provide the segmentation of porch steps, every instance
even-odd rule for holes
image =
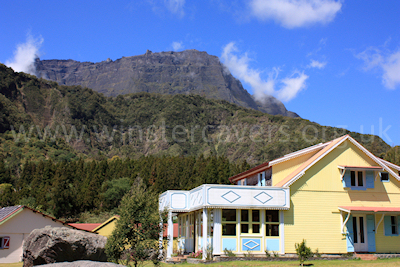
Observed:
[[[355,256],[356,258],[360,258],[362,260],[377,260],[378,258],[373,254],[360,253],[356,253]]]

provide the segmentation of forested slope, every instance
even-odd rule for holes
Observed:
[[[243,108],[225,101],[207,99],[197,95],[164,95],[140,93],[107,97],[90,89],[77,86],[61,86],[56,83],[17,72],[0,64],[0,206],[26,204],[59,217],[76,218],[83,212],[98,212],[114,210],[123,194],[129,189],[135,179],[141,178],[148,187],[159,193],[169,189],[190,189],[203,183],[227,183],[230,176],[263,162],[274,159],[288,153],[347,134],[352,136],[374,154],[398,162],[397,148],[392,148],[377,136],[365,135],[338,128],[323,126],[304,119],[270,115],[251,109]]]

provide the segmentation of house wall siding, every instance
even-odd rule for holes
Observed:
[[[291,208],[284,212],[285,218],[285,249],[286,253],[295,253],[295,243],[299,243],[305,238],[308,246],[314,250],[318,248],[319,252],[324,253],[347,253],[346,236],[341,234],[341,216],[338,207],[341,206],[387,206],[399,207],[400,203],[399,186],[398,181],[391,177],[389,183],[384,183],[380,182],[379,178],[375,181],[373,189],[367,189],[363,191],[353,190],[343,188],[340,172],[338,165],[359,166],[376,166],[377,164],[349,141],[345,141],[343,144],[336,148],[309,169],[298,181],[291,185]],[[382,232],[376,237],[376,245],[377,251],[385,251],[386,248],[382,246],[385,241],[389,240],[388,237],[382,237]]]
[[[313,156],[316,152],[312,153],[308,153],[304,155],[298,157],[291,160],[285,161],[272,166],[272,184],[275,185],[285,178],[299,167],[306,161]]]
[[[377,230],[376,239],[376,245],[377,253],[400,253],[400,245],[399,247],[400,241],[400,235],[396,236],[385,236],[384,233],[384,221],[382,221]],[[375,220],[379,222],[380,218],[381,220],[381,215],[376,215]]]

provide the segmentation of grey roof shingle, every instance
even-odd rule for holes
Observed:
[[[2,221],[10,215],[22,207],[21,205],[17,205],[19,206],[14,206],[4,207],[0,209],[0,222]]]

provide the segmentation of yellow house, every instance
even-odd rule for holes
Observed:
[[[170,190],[160,195],[160,209],[168,208],[171,219],[173,214],[178,215],[180,248],[188,252],[206,250],[208,246],[213,245],[213,255],[223,254],[226,248],[240,255],[249,251],[253,254],[264,254],[266,250],[282,254],[295,252],[295,243],[300,243],[304,238],[313,250],[317,249],[322,253],[374,252],[379,253],[400,253],[400,167],[375,156],[351,137],[346,135],[331,141],[310,147],[262,164],[230,178],[235,185],[204,185],[189,191]],[[171,256],[168,246],[167,257]]]
[[[96,233],[103,236],[108,237],[111,235],[113,230],[115,229],[116,223],[119,218],[119,216],[118,215],[114,215],[106,221],[91,231],[94,233]]]

